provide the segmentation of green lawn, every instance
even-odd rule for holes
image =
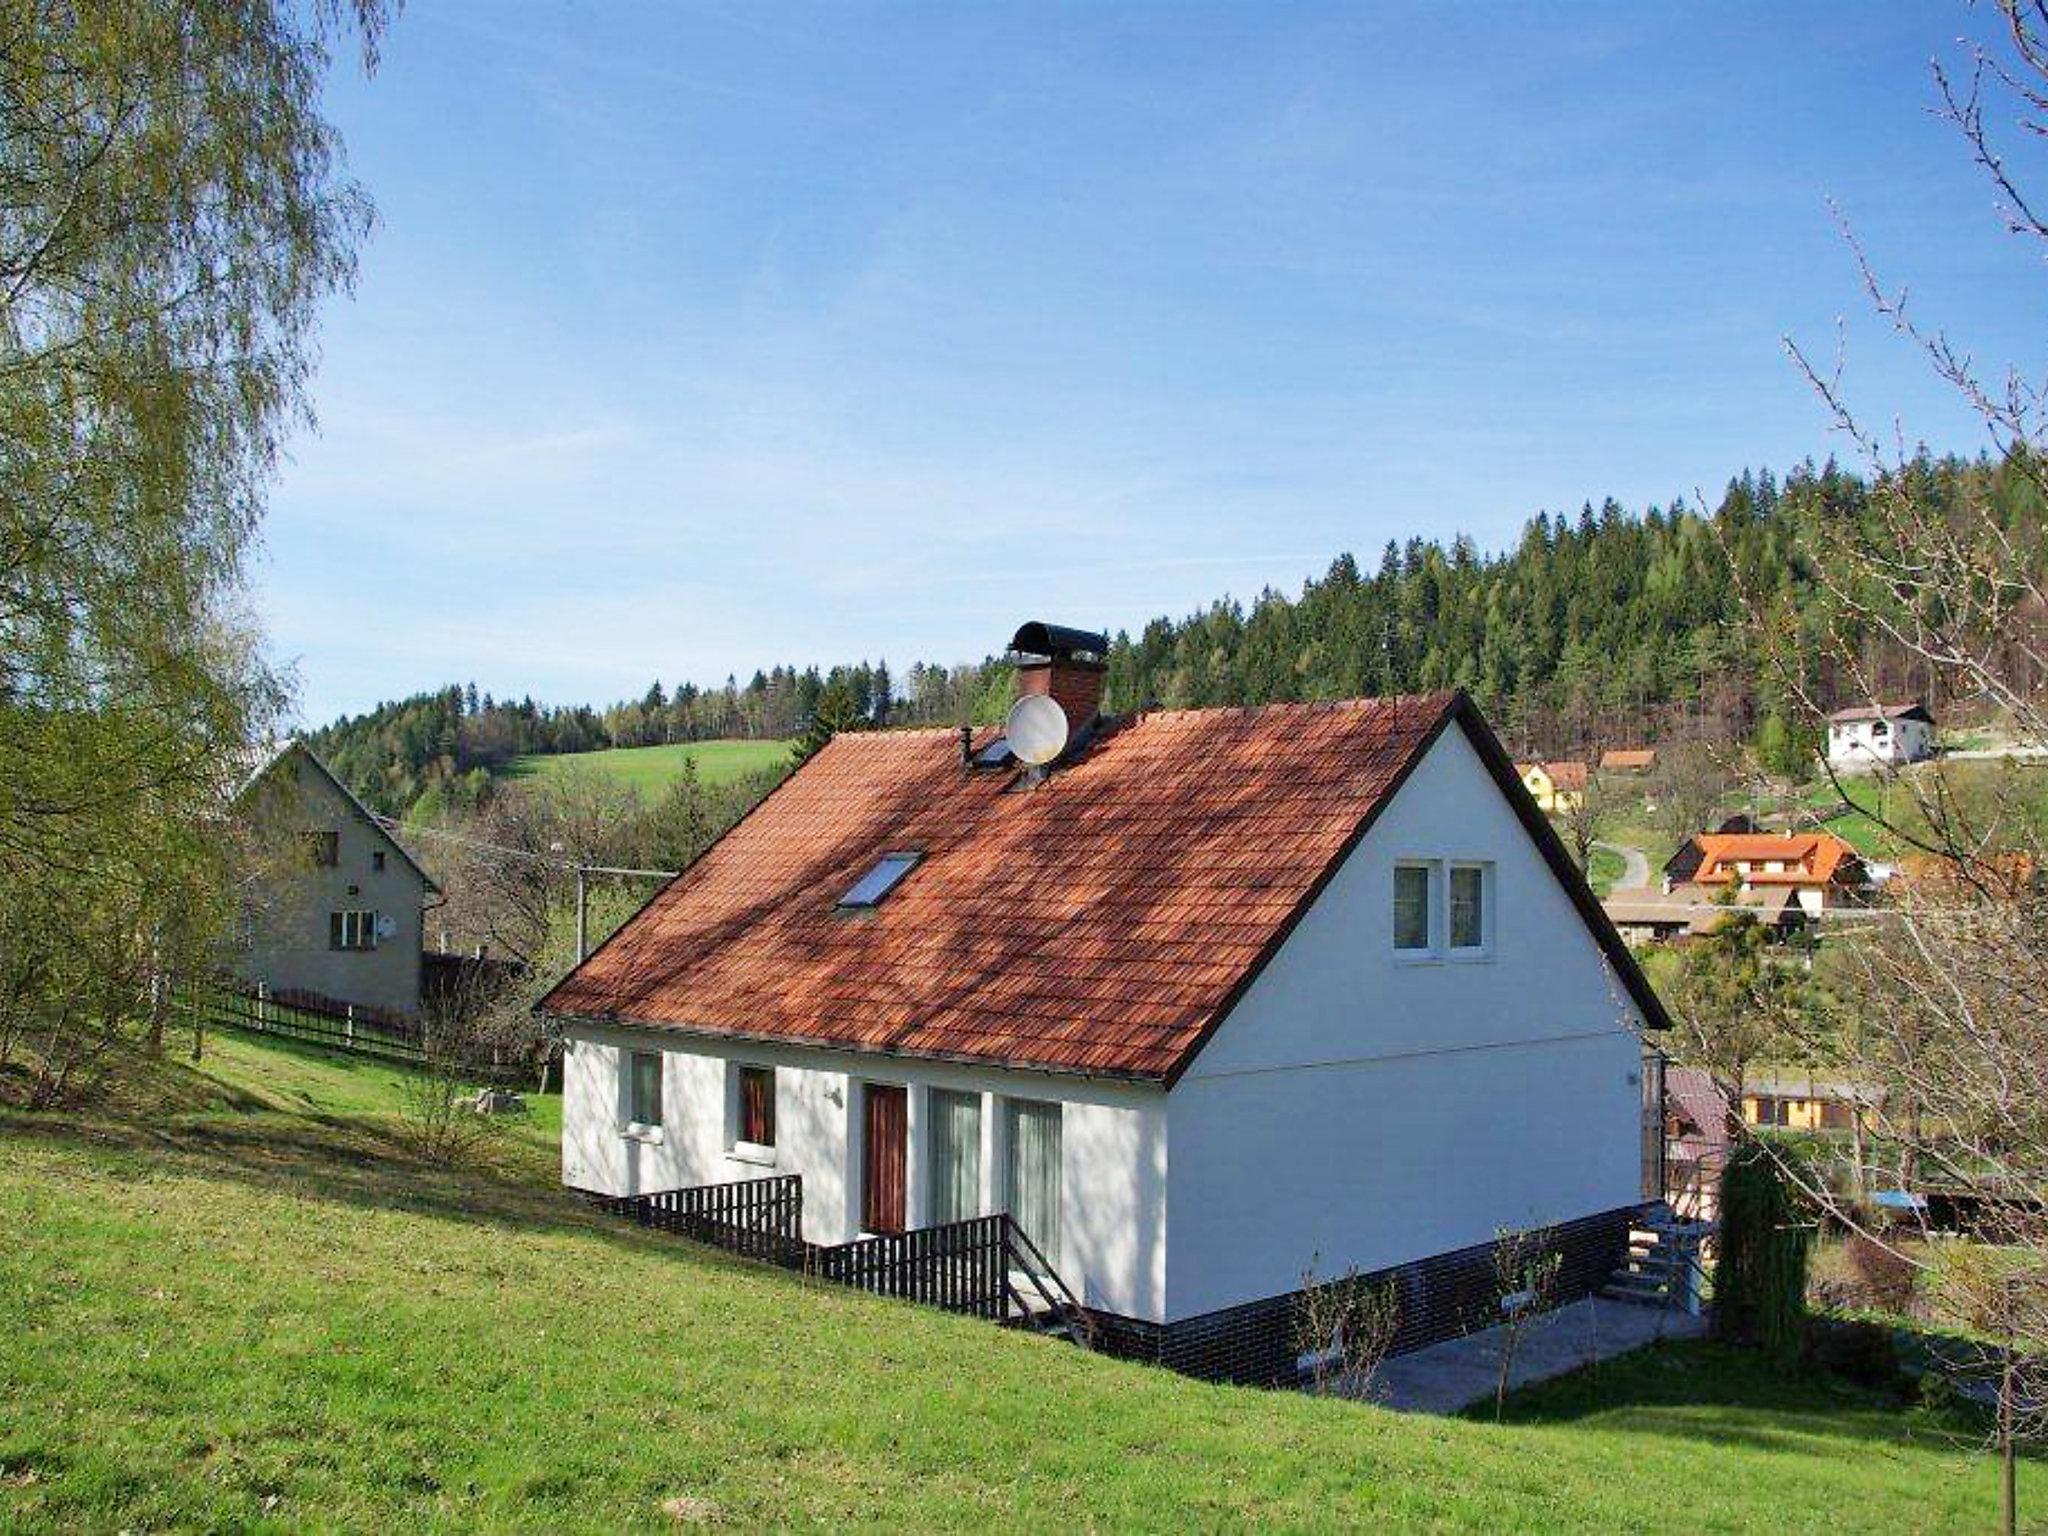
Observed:
[[[569,754],[538,754],[514,758],[504,771],[509,778],[547,777],[565,772],[593,770],[607,774],[651,797],[672,782],[686,760],[695,760],[700,777],[707,786],[724,784],[763,770],[784,768],[789,760],[791,742],[781,740],[720,740]]]
[[[487,1167],[455,1173],[414,1163],[391,1135],[397,1078],[387,1069],[224,1040],[200,1070],[168,1072],[155,1107],[77,1116],[0,1115],[0,1525],[12,1531],[136,1528],[657,1530],[684,1522],[1075,1529],[1365,1525],[1438,1530],[1939,1531],[1988,1528],[1996,1506],[1994,1471],[1965,1427],[1823,1380],[1771,1377],[1750,1358],[1706,1345],[1668,1346],[1516,1398],[1509,1425],[1401,1417],[1368,1407],[1202,1384],[990,1326],[822,1287],[598,1218],[550,1186],[547,1115],[507,1137]],[[2048,1499],[2048,1478],[2028,1466],[2023,1507]]]
[[[1591,850],[1587,873],[1588,881],[1596,894],[1604,898],[1626,871],[1626,861],[1622,855],[1606,847],[1596,847]]]

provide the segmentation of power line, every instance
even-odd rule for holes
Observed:
[[[395,836],[402,832],[409,836],[437,839],[476,851],[492,853],[568,872],[654,879],[673,879],[679,871],[592,865],[570,859],[492,843],[482,839],[431,827],[409,826],[390,816],[373,813],[372,819],[379,827]]]

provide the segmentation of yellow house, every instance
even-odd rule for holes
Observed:
[[[1860,1118],[1866,1129],[1875,1129],[1884,1094],[1879,1087],[1793,1075],[1765,1074],[1746,1085],[1741,1107],[1743,1118],[1748,1125],[1803,1131],[1830,1131],[1850,1129],[1853,1119]]]
[[[1525,763],[1517,765],[1518,774],[1540,809],[1549,814],[1568,813],[1582,806],[1588,779],[1588,766],[1582,761],[1558,761],[1547,763]]]

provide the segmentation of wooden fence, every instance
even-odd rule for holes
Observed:
[[[937,1226],[863,1237],[835,1245],[812,1244],[801,1237],[802,1176],[793,1174],[625,1197],[593,1196],[600,1208],[641,1223],[855,1289],[994,1321],[1066,1328],[1077,1341],[1083,1336],[1079,1306],[1009,1214],[1001,1212]]]
[[[897,1233],[876,1235],[817,1250],[814,1270],[820,1277],[873,1294],[898,1298],[992,1320],[1002,1320],[1008,1315],[1011,1290],[1007,1217],[999,1214]]]
[[[793,1174],[622,1197],[597,1197],[599,1207],[652,1228],[681,1235],[763,1262],[798,1270],[810,1270],[813,1247],[801,1238],[802,1206],[802,1176]]]
[[[176,989],[180,1006],[195,1023],[265,1035],[338,1049],[400,1064],[418,1066],[429,1061],[429,1044],[425,1025],[354,1009],[346,1005],[316,1006],[301,998],[288,1002],[255,992],[239,991],[208,983],[191,983]],[[479,1081],[516,1084],[532,1078],[532,1066],[481,1059],[463,1063],[463,1072]]]

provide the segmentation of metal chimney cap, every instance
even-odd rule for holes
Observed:
[[[1083,656],[1097,659],[1106,658],[1110,642],[1106,635],[1041,621],[1028,621],[1016,631],[1010,647],[1013,652],[1059,659]]]

